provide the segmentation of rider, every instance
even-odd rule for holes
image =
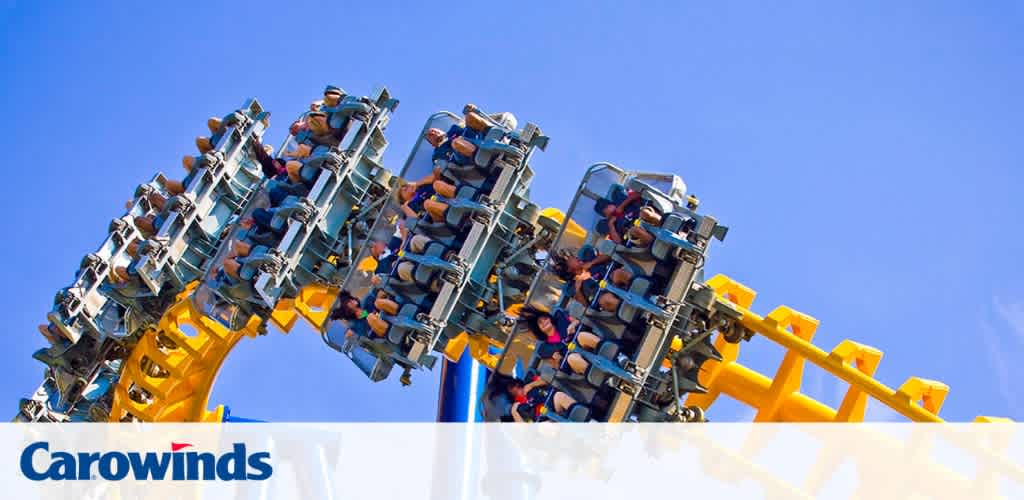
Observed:
[[[377,308],[377,297],[373,294],[369,294],[361,301],[344,289],[338,294],[337,305],[331,313],[330,318],[336,320],[345,320],[349,328],[345,337],[355,336],[368,337],[371,331],[379,337],[385,336],[389,326],[381,317],[381,313]]]

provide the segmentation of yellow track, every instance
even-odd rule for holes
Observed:
[[[198,283],[192,283],[178,297],[176,303],[167,310],[160,321],[157,329],[144,334],[125,363],[115,391],[110,420],[119,421],[127,412],[139,420],[150,422],[222,422],[225,409],[221,405],[211,411],[206,408],[217,373],[232,348],[245,336],[254,337],[258,335],[259,320],[254,319],[242,329],[233,332],[197,310],[190,297]],[[280,301],[271,316],[272,323],[284,333],[288,333],[300,317],[319,329],[324,323],[338,291],[321,285],[312,285],[303,289],[297,298]]]
[[[710,390],[705,394],[690,394],[686,403],[707,408],[723,393],[756,409],[755,422],[863,422],[869,396],[914,422],[943,422],[938,414],[950,388],[941,382],[911,376],[897,389],[890,388],[873,377],[882,356],[881,350],[849,340],[843,340],[830,352],[825,352],[811,342],[819,323],[815,318],[782,305],[763,318],[748,309],[756,296],[755,292],[723,275],[717,275],[707,282],[721,301],[727,301],[742,314],[741,324],[766,339],[785,348],[786,353],[774,376],[770,378],[738,363],[739,345],[726,343],[720,334],[715,345],[724,357],[722,362],[710,360],[702,366],[700,382]],[[804,365],[808,361],[851,385],[838,409],[834,409],[800,392]],[[976,421],[1006,421],[995,417],[977,417]]]

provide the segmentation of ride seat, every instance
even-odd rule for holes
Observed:
[[[667,261],[673,258],[674,252],[679,246],[670,241],[655,235],[657,239],[651,244],[650,251],[652,257],[660,261]],[[677,213],[669,213],[663,217],[661,229],[667,232],[678,235],[684,228],[689,226],[688,219]],[[685,236],[680,236],[680,239],[685,238]]]
[[[642,199],[650,206],[663,215],[673,211],[677,203],[670,197],[660,190],[641,180],[636,178],[631,178],[626,183],[626,187],[631,190],[640,194]]]
[[[332,107],[323,106],[320,110],[328,114],[328,123],[332,128],[337,129],[344,125],[345,121],[354,115],[367,115],[373,112],[374,108],[365,98],[350,95],[346,95],[336,106]]]
[[[419,307],[408,302],[400,307],[397,315],[393,316],[382,314],[381,317],[389,322],[390,326],[385,336],[390,343],[401,346],[403,343],[408,333],[418,330],[424,331],[426,326],[414,319],[420,311]]]
[[[583,317],[580,322],[594,333],[603,339],[617,340],[621,340],[626,331],[627,325],[616,322],[608,322],[593,318]]]
[[[637,317],[639,308],[638,304],[644,307],[656,307],[647,300],[647,295],[651,287],[651,283],[648,278],[641,276],[636,276],[631,279],[628,288],[624,294],[613,292],[621,301],[617,312],[617,316],[620,321],[627,324],[632,323]]]
[[[523,155],[523,151],[516,146],[510,143],[511,136],[510,131],[500,126],[491,126],[482,137],[475,139],[471,139],[477,147],[477,152],[474,156],[474,162],[480,167],[491,171],[495,160],[503,155],[509,155],[508,160],[513,163],[518,163],[522,161]]]
[[[635,377],[631,374],[623,369],[615,360],[619,353],[618,345],[613,342],[605,341],[598,345],[598,353],[593,353],[583,350],[573,350],[580,355],[590,364],[584,375],[585,380],[595,387],[600,387],[606,384],[609,378],[612,377],[622,380],[635,381]]]

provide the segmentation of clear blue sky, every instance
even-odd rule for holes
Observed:
[[[533,195],[540,204],[565,208],[586,165],[603,159],[627,168],[675,172],[732,231],[711,253],[709,272],[725,272],[760,292],[754,308],[764,314],[782,302],[822,320],[815,342],[827,349],[850,337],[885,351],[878,377],[895,386],[911,374],[945,381],[953,388],[941,415],[962,421],[980,413],[1024,418],[1024,399],[1014,381],[1024,380],[1024,270],[1021,121],[1024,116],[1024,7],[1015,2],[858,2],[856,7],[823,7],[819,2],[614,4],[580,8],[559,2],[419,4],[250,2],[234,7],[182,2],[173,5],[9,1],[0,6],[0,141],[8,173],[0,187],[6,335],[0,396],[8,413],[39,384],[42,367],[29,356],[45,342],[35,331],[58,288],[68,284],[82,256],[95,249],[135,186],[160,169],[180,176],[180,160],[211,115],[221,115],[255,95],[274,113],[273,142],[281,140],[285,124],[330,82],[360,94],[386,84],[402,102],[388,131],[387,164],[398,169],[428,114],[474,102],[489,110],[509,110],[541,125],[553,140],[537,161]],[[213,395],[239,415],[274,420],[432,420],[437,377],[421,374],[413,387],[402,389],[395,379],[373,385],[306,327],[242,342],[224,366]],[[772,371],[782,353],[757,338],[743,347],[742,360],[761,371]],[[809,369],[805,391],[834,405],[843,389]],[[723,405],[710,413],[717,421],[750,416],[736,405]]]

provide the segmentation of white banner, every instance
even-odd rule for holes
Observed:
[[[545,424],[153,424],[149,425],[67,424],[2,424],[4,498],[148,498],[459,499],[692,498],[1024,498],[1024,427],[1017,424],[589,424],[567,425]]]

